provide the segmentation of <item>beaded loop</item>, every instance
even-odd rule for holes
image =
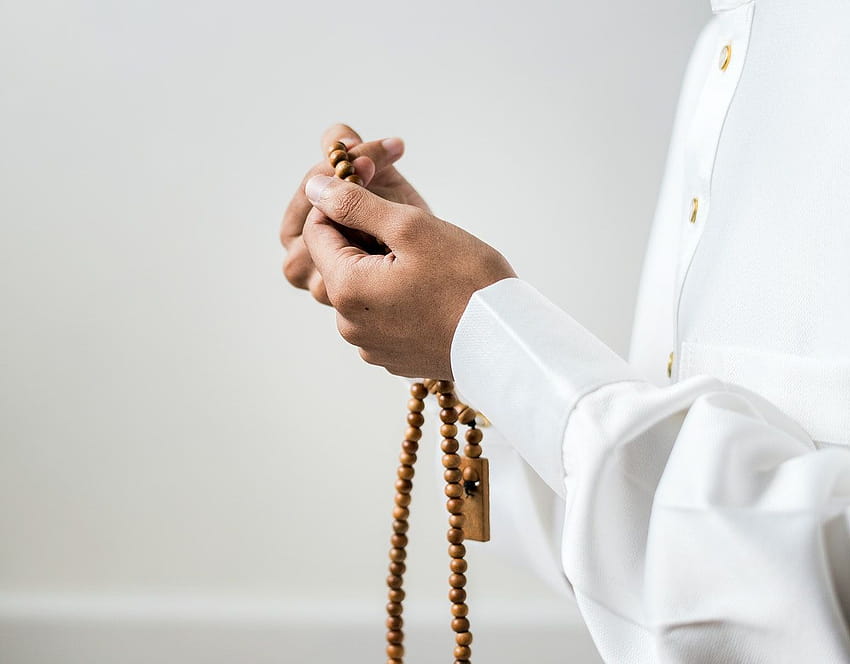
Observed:
[[[451,628],[455,635],[454,660],[456,664],[470,664],[472,636],[468,614],[466,583],[467,568],[464,526],[467,517],[463,514],[464,502],[479,481],[477,474],[469,468],[462,470],[459,452],[458,425],[466,426],[464,456],[473,459],[480,458],[483,435],[476,425],[477,412],[457,399],[452,381],[427,379],[411,385],[405,434],[396,475],[392,529],[387,585],[386,653],[388,664],[403,664],[404,651],[403,604],[405,597],[403,582],[409,526],[408,522],[416,460],[424,422],[425,399],[430,393],[436,396],[440,411],[445,490],[449,527],[447,533],[450,576]],[[344,143],[337,141],[327,147],[327,157],[336,177],[361,186],[365,183],[356,172]],[[378,243],[377,249],[386,253],[386,247]],[[367,236],[362,239],[368,247],[370,242]]]
[[[462,458],[459,454],[458,424],[468,426],[465,435],[465,457],[480,458],[482,435],[480,430],[475,428],[475,411],[457,400],[451,381],[426,380],[411,386],[408,404],[407,427],[400,457],[401,464],[397,471],[395,502],[393,513],[389,574],[387,578],[388,594],[387,615],[387,655],[391,664],[403,664],[404,651],[403,644],[404,636],[402,615],[404,594],[403,585],[406,552],[409,510],[418,442],[422,436],[424,401],[429,393],[436,395],[440,411],[445,489],[449,526],[446,537],[449,544],[449,599],[451,603],[451,628],[455,635],[454,660],[469,664],[473,637],[470,630],[466,589],[468,564],[465,558],[466,553],[464,527],[466,518],[463,513],[464,499],[480,479],[472,468],[461,469]]]

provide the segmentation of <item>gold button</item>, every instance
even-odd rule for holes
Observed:
[[[697,219],[699,207],[699,199],[696,197],[694,197],[691,202],[690,213],[689,220],[691,224],[695,223]]]
[[[671,351],[668,358],[667,367],[667,374],[668,378],[672,378],[672,374],[674,359],[674,352]]]
[[[720,54],[719,63],[719,67],[721,71],[726,71],[729,65],[731,60],[732,50],[732,44],[727,44],[723,46]]]

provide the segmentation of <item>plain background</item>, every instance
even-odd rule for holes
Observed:
[[[708,0],[438,2],[115,2],[0,2],[0,628],[0,659],[5,662],[131,661],[129,642],[161,661],[286,661],[327,652],[327,633],[312,653],[292,626],[373,625],[336,639],[348,662],[379,661],[391,487],[406,396],[397,379],[361,363],[355,350],[336,336],[333,313],[287,285],[280,274],[279,217],[303,174],[320,156],[318,138],[327,125],[344,120],[370,139],[399,134],[408,145],[400,167],[441,217],[463,226],[503,250],[518,272],[623,354],[627,347],[639,272],[664,162],[680,80],[697,33],[709,15]],[[499,624],[549,630],[556,643],[561,623],[586,645],[573,608],[527,574],[476,550],[472,563],[473,610],[483,617],[481,640],[499,639]],[[415,505],[407,597],[444,625],[446,560],[437,470],[424,453]],[[494,663],[513,661],[508,645],[485,660]]]

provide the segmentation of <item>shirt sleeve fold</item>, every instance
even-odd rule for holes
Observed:
[[[467,400],[487,416],[550,487],[563,497],[564,492],[560,445],[552,442],[561,440],[569,414],[582,396],[606,384],[621,381],[638,379],[636,372],[618,355],[525,281],[511,277],[474,293],[456,329],[452,347],[452,366],[456,382]]]

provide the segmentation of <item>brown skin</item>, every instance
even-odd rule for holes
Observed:
[[[294,286],[308,288],[318,301],[331,305],[337,310],[337,326],[343,338],[360,349],[360,356],[368,363],[382,366],[395,375],[453,379],[450,358],[451,343],[457,325],[472,293],[502,279],[517,276],[503,255],[471,234],[432,215],[423,200],[392,165],[403,153],[398,144],[362,143],[352,129],[342,125],[331,128],[322,139],[323,146],[342,139],[348,147],[358,173],[364,178],[365,188],[330,177],[331,169],[325,164],[316,165],[305,177],[305,182],[288,207],[281,229],[281,239],[288,252],[283,272]],[[390,251],[385,255],[371,255],[351,243],[340,230],[338,224],[367,233],[382,241]]]

